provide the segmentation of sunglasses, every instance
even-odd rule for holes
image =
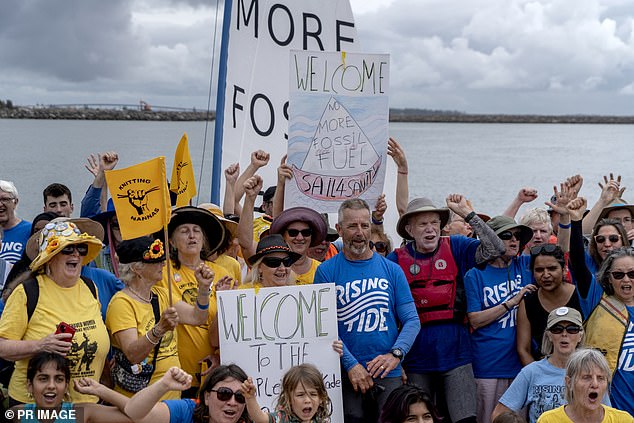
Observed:
[[[70,245],[63,248],[60,252],[65,255],[72,255],[74,252],[76,250],[80,256],[86,256],[88,253],[88,245],[86,244],[77,244],[75,245]]]
[[[516,240],[521,241],[521,232],[519,231],[512,232],[510,231],[504,231],[498,235],[499,238],[506,241],[507,240],[511,240],[514,236]]]
[[[215,390],[210,388],[210,392],[216,392],[218,400],[223,401],[229,401],[233,395],[235,397],[236,402],[243,404],[247,401],[244,396],[240,391],[233,392],[230,388],[225,387],[221,387]]]
[[[278,268],[282,263],[286,267],[290,267],[293,263],[292,257],[288,256],[283,258],[277,257],[263,257],[262,259],[262,263],[266,266],[270,268]]]
[[[371,241],[369,241],[369,245],[370,249],[375,249],[375,251],[379,253],[383,253],[387,251],[387,243],[380,241],[375,243]]]
[[[537,245],[532,247],[530,251],[531,255],[539,255],[543,253],[545,253],[549,254],[553,253],[557,250],[558,246],[555,244],[543,244],[541,245]]]
[[[634,271],[622,272],[624,271],[614,271],[610,272],[613,278],[617,280],[622,280],[627,274],[628,279],[633,280],[634,280]]]
[[[310,228],[300,230],[296,229],[287,229],[287,234],[291,237],[296,237],[300,234],[300,232],[303,237],[308,237],[312,235],[312,231],[311,227]]]
[[[550,328],[549,331],[554,334],[559,334],[563,333],[564,329],[568,334],[576,334],[580,332],[582,328],[580,326],[576,325],[562,326],[564,325],[557,324]]]
[[[608,236],[607,237],[603,235],[597,235],[593,238],[595,239],[596,243],[601,244],[608,240],[612,243],[617,243],[620,239],[620,235],[616,234],[612,234]]]

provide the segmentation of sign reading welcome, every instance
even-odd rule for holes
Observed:
[[[340,357],[332,348],[332,343],[338,338],[335,291],[334,284],[311,285],[268,288],[224,291],[218,291],[218,321],[222,363],[237,363],[254,381],[260,406],[273,410],[281,389],[281,380],[285,372],[293,366],[305,363],[314,364],[322,373],[333,407],[332,423],[343,422],[343,411],[341,393]]]

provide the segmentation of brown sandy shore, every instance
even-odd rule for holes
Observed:
[[[215,112],[197,111],[145,111],[130,109],[61,108],[43,108],[16,107],[12,108],[0,108],[0,119],[55,119],[78,120],[176,121],[202,121],[215,119]],[[390,109],[390,122],[436,122],[459,123],[502,123],[597,124],[634,124],[634,116],[575,115],[522,115],[500,114],[475,114],[444,112],[432,112],[422,111],[418,113],[414,110]]]

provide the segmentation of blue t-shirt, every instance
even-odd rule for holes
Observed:
[[[13,264],[19,260],[22,255],[22,253],[31,234],[31,223],[24,220],[21,220],[17,225],[10,229],[5,229],[0,250],[0,257],[10,263]]]
[[[106,313],[110,300],[115,294],[126,286],[111,273],[105,270],[88,266],[82,266],[81,275],[90,278],[96,285],[98,292],[98,296],[101,306],[101,312],[104,323],[106,318]]]
[[[339,336],[344,344],[343,367],[347,371],[359,363],[365,368],[369,362],[378,355],[387,353],[393,348],[400,348],[404,353],[408,352],[414,339],[420,328],[420,324],[411,294],[404,274],[398,265],[375,253],[370,259],[355,261],[347,260],[344,254],[338,254],[318,267],[314,279],[314,284],[334,282],[336,286],[338,326]],[[401,377],[400,364],[387,377]],[[399,323],[402,327],[399,334]]]
[[[404,364],[408,372],[416,373],[443,372],[471,363],[472,359],[471,344],[467,325],[456,322],[442,322],[423,325],[415,340],[409,355],[404,359]],[[458,269],[459,277],[463,277],[466,272],[476,265],[475,256],[477,248],[480,244],[480,240],[458,235],[450,236],[451,251]],[[407,245],[408,252],[417,259],[430,258],[434,253],[424,254],[414,251],[412,243]],[[397,254],[393,252],[386,257],[392,261],[397,262]]]
[[[630,321],[620,350],[617,366],[612,378],[611,395],[611,400],[614,407],[618,409],[626,411],[634,415],[634,372],[634,306],[627,306]],[[591,313],[598,304],[604,291],[592,273],[592,278],[588,294],[584,300],[579,294],[579,298],[584,316],[590,316]]]
[[[612,404],[615,408],[626,411],[634,416],[634,306],[626,306],[630,319],[627,331],[622,345],[616,370],[613,376],[611,395]]]
[[[514,378],[522,367],[516,347],[516,323],[517,305],[491,323],[475,330],[471,334],[473,357],[473,371],[476,378]],[[517,294],[525,286],[533,282],[533,278],[529,266],[531,256],[523,255],[512,259],[508,267],[500,268],[488,265],[484,269],[474,268],[468,271],[464,279],[467,302],[467,312],[480,312],[502,304]]]
[[[181,399],[177,400],[166,400],[162,401],[167,405],[170,415],[170,423],[186,423],[193,422],[193,414],[196,404],[195,400],[189,399]]]

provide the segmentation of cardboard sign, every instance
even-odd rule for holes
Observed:
[[[340,357],[332,348],[333,341],[337,339],[337,314],[334,283],[270,288],[218,291],[218,320],[222,364],[236,363],[255,381],[259,405],[273,411],[281,389],[281,380],[285,372],[293,366],[310,362],[321,371],[333,406],[332,423],[343,422],[343,409],[341,392]]]
[[[389,112],[388,86],[389,82],[389,55],[351,53],[292,51],[290,61],[290,111],[288,157],[287,162],[293,170],[293,179],[286,184],[285,207],[306,206],[322,212],[336,212],[341,202],[353,198],[362,198],[373,206],[382,192],[386,166]]]

